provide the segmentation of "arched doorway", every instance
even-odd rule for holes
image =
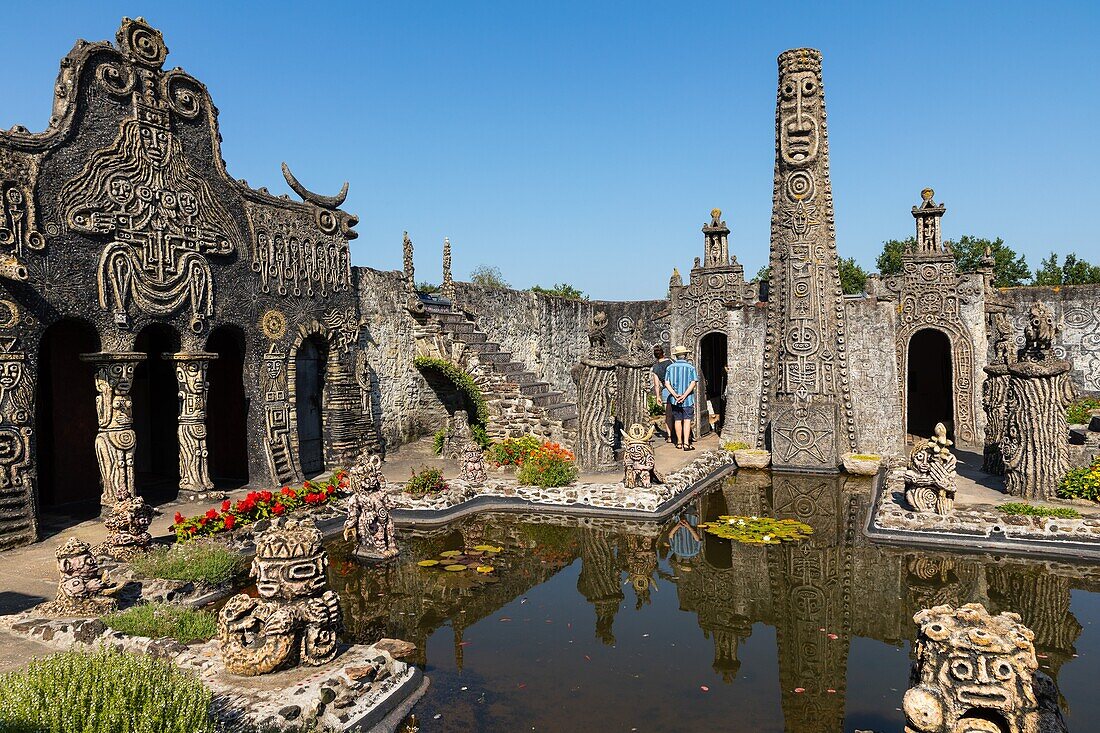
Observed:
[[[951,342],[948,334],[936,329],[922,329],[914,334],[910,340],[908,351],[906,409],[906,433],[915,436],[930,437],[936,424],[942,422],[947,426],[949,435],[953,437],[954,425]]]
[[[44,333],[38,356],[38,372],[35,417],[36,462],[38,479],[39,511],[49,514],[61,514],[77,521],[99,515],[102,489],[95,449],[95,440],[98,429],[93,365],[81,360],[79,354],[100,351],[98,334],[90,324],[75,320],[63,320],[51,325]]]
[[[246,485],[249,481],[248,464],[247,421],[248,403],[244,387],[243,372],[245,341],[243,332],[234,327],[222,327],[213,331],[207,341],[206,350],[219,356],[209,363],[207,377],[209,383],[206,408],[208,463],[210,476],[217,489],[231,489]]]
[[[327,357],[327,342],[315,335],[304,340],[298,349],[295,358],[295,394],[299,461],[303,476],[308,478],[321,473],[325,468],[323,444],[323,420],[322,415],[323,391]]]
[[[719,332],[712,332],[701,338],[699,346],[699,372],[704,388],[705,398],[713,410],[713,415],[708,412],[705,404],[699,406],[696,412],[712,426],[714,430],[720,431],[725,417],[725,393],[726,389],[728,356],[727,351],[728,340],[726,334]],[[700,423],[700,432],[707,432],[708,426]]]
[[[164,358],[164,353],[177,353],[180,349],[179,336],[173,328],[165,324],[152,324],[143,329],[135,340],[135,351],[145,353],[147,358],[136,366],[132,390],[133,404],[133,419],[136,441],[134,460],[136,492],[151,503],[161,503],[176,499],[179,487],[179,443],[178,436],[179,390],[173,362]]]

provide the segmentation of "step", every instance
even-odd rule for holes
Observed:
[[[576,414],[576,403],[556,403],[546,407],[547,414],[551,417],[564,420],[565,418],[575,416]]]
[[[561,391],[547,391],[542,393],[530,396],[533,404],[543,407],[549,407],[561,403],[563,395]]]
[[[512,355],[508,352],[503,352],[499,351],[493,352],[488,352],[478,351],[478,356],[481,361],[493,364],[494,366],[511,364]]]
[[[496,365],[495,371],[507,381],[522,388],[523,385],[535,383],[539,380],[536,375],[523,369],[507,368],[502,368]]]
[[[540,394],[546,393],[550,391],[550,383],[543,381],[535,381],[519,385],[521,393],[529,397]]]
[[[456,340],[474,347],[478,346],[487,342],[487,336],[483,333],[479,331],[472,331],[474,332],[462,333],[457,333],[451,332],[450,335]]]

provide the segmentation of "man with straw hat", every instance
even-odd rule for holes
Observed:
[[[672,412],[676,433],[677,446],[684,451],[695,450],[691,443],[691,428],[694,417],[695,390],[698,380],[697,370],[686,358],[691,351],[683,346],[676,346],[671,350],[675,361],[666,369],[663,395]]]

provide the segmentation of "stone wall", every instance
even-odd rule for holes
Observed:
[[[904,438],[895,350],[896,314],[893,303],[865,297],[845,298],[849,353],[849,368],[852,380],[852,402],[856,417],[857,450],[900,459],[902,455]]]
[[[742,442],[752,446],[756,445],[759,422],[761,395],[763,387],[763,357],[767,315],[764,303],[758,303],[753,306],[728,310],[727,340],[728,376],[726,395],[726,414],[721,437],[724,442]]]
[[[589,350],[587,331],[593,312],[604,311],[608,315],[612,354],[618,356],[626,352],[632,326],[640,317],[645,323],[641,336],[648,350],[658,341],[669,349],[667,324],[654,318],[668,307],[665,300],[615,302],[578,300],[509,289],[487,288],[464,282],[455,282],[457,305],[476,321],[478,328],[537,376],[551,384],[551,389],[565,393],[569,401],[576,401],[576,390],[569,371]]]
[[[1055,355],[1069,360],[1073,366],[1071,375],[1079,391],[1100,392],[1100,285],[1081,285],[1083,286],[1005,288],[1000,291],[1002,299],[1011,304],[1018,346],[1023,346],[1023,330],[1030,305],[1037,300],[1046,304],[1062,322],[1063,330],[1055,344]]]

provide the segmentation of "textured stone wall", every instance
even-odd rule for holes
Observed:
[[[665,300],[619,302],[576,300],[509,289],[486,288],[463,282],[455,282],[457,305],[475,319],[480,330],[541,379],[551,384],[551,389],[562,392],[573,402],[576,398],[576,390],[569,371],[589,352],[587,329],[593,312],[604,311],[608,316],[611,351],[615,357],[626,353],[632,325],[640,318],[645,322],[641,337],[647,348],[660,341],[668,351],[668,324],[653,319],[668,307]]]
[[[856,414],[857,451],[875,453],[886,457],[901,458],[904,439],[896,361],[894,357],[896,326],[896,316],[894,303],[871,298],[857,297],[844,300],[848,327],[849,361],[853,408]]]
[[[763,387],[763,370],[764,344],[767,316],[764,303],[759,303],[754,306],[732,309],[728,313],[727,333],[728,375],[726,395],[726,414],[721,437],[724,442],[742,442],[751,446],[756,444],[759,422],[760,398]]]
[[[1063,330],[1055,343],[1055,355],[1070,361],[1072,365],[1071,377],[1079,390],[1089,392],[1100,392],[1100,285],[1082,285],[1084,286],[1006,288],[1000,291],[1001,297],[1012,305],[1012,318],[1018,346],[1023,346],[1023,330],[1031,304],[1038,300],[1047,305],[1062,322]]]

